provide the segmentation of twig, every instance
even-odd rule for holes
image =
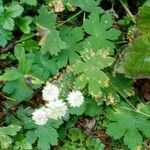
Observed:
[[[79,12],[69,18],[65,21],[60,24],[59,24],[55,27],[57,28],[61,26],[75,18],[80,15],[83,11],[79,11]]]
[[[61,26],[70,21],[81,14],[83,11],[79,11],[79,12],[69,18],[65,21],[60,24],[59,24],[55,27],[57,28]],[[36,36],[38,34],[36,33],[31,35],[30,35],[20,40],[15,42],[15,44],[17,44],[32,38]]]
[[[126,4],[121,1],[123,0],[120,0],[120,2],[124,8],[127,13],[130,17],[133,22],[136,23],[136,20],[134,16],[126,5]]]

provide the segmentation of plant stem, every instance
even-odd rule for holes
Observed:
[[[69,18],[65,21],[60,24],[59,24],[55,27],[57,28],[61,26],[75,18],[83,12],[84,11],[79,11],[79,12]]]
[[[59,24],[55,27],[57,28],[61,26],[70,21],[82,13],[84,11],[79,11],[79,12],[69,18],[65,21],[60,24]],[[36,33],[31,35],[30,35],[26,37],[15,42],[15,44],[17,44],[32,38],[38,34]]]
[[[30,35],[26,37],[15,42],[15,44],[17,44],[27,40],[32,38],[37,35],[35,34],[37,33]]]
[[[127,13],[130,17],[133,22],[136,23],[136,20],[134,16],[126,5],[126,4],[121,1],[123,0],[120,0],[120,2],[124,8]]]
[[[150,118],[150,115],[140,111],[136,110],[126,107],[121,107],[124,109],[132,111],[143,115],[149,118]]]
[[[128,99],[124,97],[121,93],[113,84],[112,82],[111,84],[113,87],[124,99],[135,111],[136,109],[136,108]]]

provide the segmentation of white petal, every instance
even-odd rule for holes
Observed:
[[[47,113],[46,115],[45,108],[43,107],[39,109],[36,109],[32,114],[32,118],[35,123],[36,124],[40,125],[44,125],[48,120]]]
[[[55,119],[55,120],[60,119],[65,116],[67,111],[67,107],[66,103],[61,100],[58,100],[57,98],[57,100],[49,102],[50,103],[46,104],[47,110],[46,110],[48,118]]]
[[[83,104],[84,100],[83,94],[79,91],[74,91],[70,92],[67,98],[68,102],[70,105],[70,106],[75,107],[79,107]]]
[[[56,99],[58,99],[59,95],[60,92],[58,87],[55,85],[48,82],[47,82],[45,87],[43,88],[42,92],[43,100],[48,101],[46,102],[52,101]]]

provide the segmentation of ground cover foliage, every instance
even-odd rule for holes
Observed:
[[[3,150],[104,150],[150,150],[150,83],[149,79],[150,75],[150,0],[134,0],[130,1],[124,0],[41,0],[0,0],[0,101],[0,149]]]

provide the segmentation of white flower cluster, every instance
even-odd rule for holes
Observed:
[[[45,87],[43,88],[42,92],[43,100],[47,101],[45,106],[35,110],[32,114],[32,118],[35,122],[36,124],[40,125],[44,125],[48,120],[49,119],[55,119],[55,120],[63,118],[66,114],[68,109],[67,104],[67,103],[60,99],[59,100],[60,89],[55,85],[48,82],[47,82]],[[67,100],[70,106],[73,107],[80,107],[80,105],[82,105],[84,101],[84,98],[81,92],[79,91],[73,91],[71,92],[70,92],[67,98]]]

